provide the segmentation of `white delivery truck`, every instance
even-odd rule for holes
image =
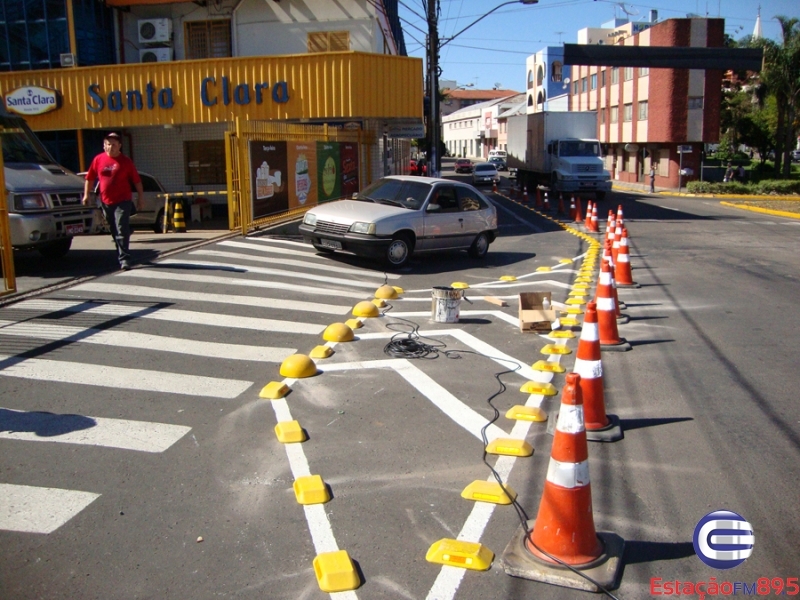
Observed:
[[[84,180],[58,164],[29,128],[22,117],[11,114],[0,104],[0,140],[2,147],[5,183],[11,244],[14,249],[35,249],[46,258],[58,258],[67,253],[71,245],[73,236],[91,233],[93,221],[94,206],[82,206]]]
[[[508,117],[508,155],[507,162],[509,169],[527,189],[534,190],[538,184],[548,186],[551,192],[569,194],[591,194],[601,201],[611,189],[611,180],[609,172],[605,170],[601,156],[600,142],[596,139],[597,125],[596,112],[541,112]]]

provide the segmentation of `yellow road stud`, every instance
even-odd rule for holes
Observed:
[[[548,344],[542,348],[540,352],[546,355],[567,355],[572,353],[571,349],[564,345],[556,344]]]
[[[552,270],[551,267],[547,266],[539,266],[541,267],[537,267],[536,270],[538,272],[549,272]]]
[[[514,276],[510,275],[504,275],[499,278],[499,280],[504,281],[512,282],[517,280],[518,279]]]
[[[324,592],[332,593],[357,589],[362,584],[352,561],[346,550],[337,551],[318,554],[313,561],[313,566],[320,589]]]
[[[310,475],[308,476],[298,477],[294,482],[293,486],[296,497],[298,503],[304,505],[318,504],[328,502],[331,498],[327,486],[322,479],[320,475]]]
[[[290,389],[286,384],[282,382],[272,381],[262,388],[259,394],[259,398],[273,400],[282,398],[287,395]]]
[[[283,421],[278,423],[275,427],[275,432],[278,439],[281,443],[297,443],[305,441],[307,437],[305,432],[300,425],[298,421],[294,420],[292,421]]]
[[[404,293],[404,289],[402,287],[396,286],[392,286],[395,291],[396,291],[398,295],[400,295]]]
[[[326,345],[319,345],[312,349],[309,355],[312,359],[324,359],[330,357],[334,352],[332,348]]]
[[[533,447],[527,441],[508,438],[498,438],[489,443],[486,447],[485,451],[489,454],[503,455],[521,457],[527,457],[533,455]]]
[[[494,553],[481,544],[444,538],[434,543],[429,549],[425,557],[428,562],[475,570],[484,571],[489,569],[494,557]]]
[[[469,289],[469,285],[467,283],[463,282],[453,282],[450,287],[454,288],[455,289]]]
[[[543,360],[538,360],[530,367],[535,371],[555,373],[563,373],[567,370],[563,366],[558,363],[545,361]]]
[[[575,315],[583,314],[585,312],[580,307],[576,306],[571,306],[562,311],[562,313],[566,314]]]
[[[353,330],[363,327],[363,323],[360,319],[354,318],[355,319],[350,319],[345,322],[345,324]]]
[[[377,308],[382,308],[386,307],[386,303],[383,299],[379,298],[376,298],[371,301]]]
[[[536,422],[543,422],[547,420],[547,415],[544,410],[538,407],[519,405],[515,405],[506,412],[505,417],[509,419]]]
[[[586,304],[586,300],[579,298],[573,297],[566,299],[565,304],[570,305],[581,305]]]
[[[571,264],[574,262],[573,260],[568,258],[563,258],[565,259],[560,259],[559,262],[561,264]]]
[[[510,505],[517,496],[517,493],[508,485],[501,486],[499,483],[482,480],[476,480],[471,483],[462,491],[461,496],[467,500],[480,501],[501,505]]]
[[[575,338],[575,334],[571,331],[567,330],[554,330],[549,333],[547,337],[554,339],[571,339]]]
[[[560,321],[562,326],[569,327],[576,327],[581,325],[581,322],[579,320],[572,318],[561,318]]]
[[[534,381],[527,381],[520,387],[520,391],[524,393],[541,395],[546,396],[553,396],[557,395],[557,389],[550,383],[546,383]]]

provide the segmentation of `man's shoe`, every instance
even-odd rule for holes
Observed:
[[[125,271],[129,271],[131,267],[130,266],[127,262],[123,261],[122,263],[121,261],[121,270]]]

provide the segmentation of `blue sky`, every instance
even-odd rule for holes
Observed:
[[[658,20],[684,17],[689,13],[726,19],[725,32],[737,39],[752,33],[760,5],[763,36],[780,40],[780,25],[772,18],[776,15],[800,18],[800,0],[655,0],[650,4],[604,0],[540,0],[536,5],[509,4],[488,16],[443,46],[440,56],[440,64],[443,70],[440,79],[456,80],[459,85],[474,84],[474,88],[489,89],[498,84],[504,89],[525,90],[525,59],[545,46],[577,42],[577,31],[585,27],[598,27],[615,17],[625,17],[627,11],[633,20],[647,20],[650,10],[658,10]],[[439,33],[441,38],[451,37],[503,2],[503,0],[440,0]],[[400,0],[400,13],[408,54],[417,57],[425,57],[424,45],[427,28],[422,0]]]

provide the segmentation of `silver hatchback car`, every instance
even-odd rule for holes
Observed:
[[[487,197],[470,185],[450,180],[410,176],[390,176],[378,180],[357,194],[351,199],[322,204],[309,210],[299,228],[305,242],[310,243],[320,252],[346,251],[363,256],[383,259],[392,267],[401,267],[407,263],[412,254],[454,249],[466,249],[472,257],[483,258],[497,235],[497,209]]]

